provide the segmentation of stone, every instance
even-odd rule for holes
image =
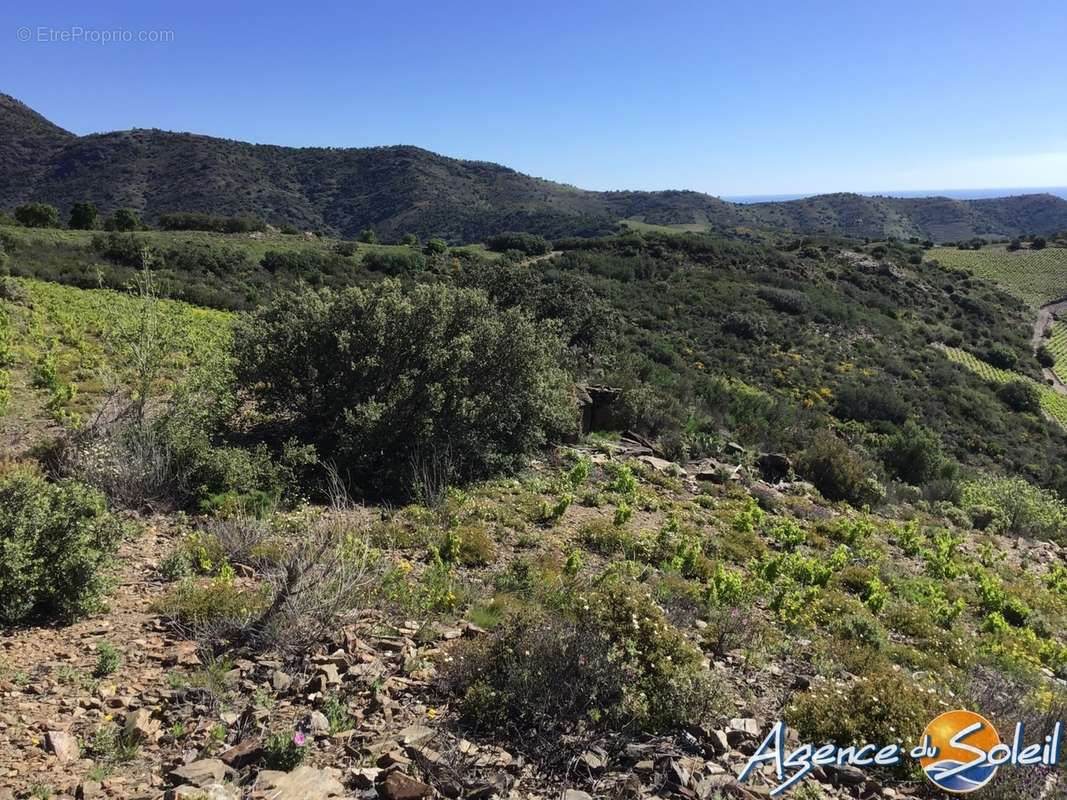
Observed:
[[[286,691],[291,687],[293,680],[289,675],[281,670],[277,669],[272,673],[271,680],[272,687],[276,693],[282,693]]]
[[[727,738],[730,745],[736,747],[739,743],[748,739],[754,739],[760,736],[760,727],[758,721],[753,718],[734,718],[729,721],[727,728]]]
[[[238,769],[259,762],[264,754],[262,740],[258,738],[250,738],[242,741],[227,750],[220,755],[220,760],[225,764],[234,769]]]
[[[722,755],[729,751],[730,747],[728,738],[726,732],[721,730],[712,730],[708,736],[709,742],[713,750],[716,755]]]
[[[60,763],[68,763],[77,760],[80,756],[80,749],[77,740],[73,735],[66,731],[50,730],[46,735],[48,747]]]
[[[197,653],[198,647],[196,641],[181,641],[174,644],[172,648],[164,655],[163,662],[165,665],[188,666],[198,666],[202,663]]]
[[[640,461],[658,471],[677,476],[683,477],[689,474],[681,466],[674,462],[654,456],[646,455],[639,458]]]
[[[170,789],[165,795],[166,800],[240,800],[240,794],[238,788],[218,783],[211,783],[204,786],[197,786],[183,785]]]
[[[338,778],[338,770],[330,768],[319,769],[303,764],[289,773],[269,770],[260,772],[251,796],[257,798],[270,798],[270,800],[325,800],[332,797],[344,796],[344,788]]]
[[[587,792],[575,789],[568,789],[563,792],[560,800],[593,800],[593,797]]]
[[[140,708],[127,714],[123,730],[124,734],[129,740],[139,743],[153,742],[158,736],[161,725],[160,721],[153,719],[148,709]]]
[[[382,771],[381,769],[374,767],[359,767],[350,769],[350,784],[355,788],[361,790],[369,790],[373,789]]]
[[[330,731],[330,724],[328,718],[321,711],[312,711],[306,718],[306,729],[313,735],[327,735]]]
[[[326,684],[330,686],[339,686],[341,683],[341,678],[336,664],[332,663],[325,663],[318,666],[321,675],[325,680]]]
[[[99,781],[85,780],[76,788],[75,797],[79,800],[94,800],[104,797],[102,784]]]
[[[787,478],[793,468],[793,463],[787,455],[780,453],[763,453],[757,457],[756,462],[757,467],[765,480],[770,483],[776,483]]]
[[[827,775],[834,786],[845,786],[849,787],[862,786],[867,780],[867,774],[860,768],[850,765],[838,765],[832,764],[825,767]]]
[[[430,786],[399,771],[390,772],[377,788],[379,795],[384,800],[421,800],[432,796],[434,790]]]
[[[224,762],[218,759],[201,759],[174,769],[169,773],[169,777],[177,783],[188,784],[195,786],[204,786],[214,783],[221,783],[230,770]]]
[[[435,735],[433,729],[421,724],[414,724],[400,731],[397,735],[401,742],[405,745],[415,745]]]
[[[578,761],[588,769],[594,772],[602,770],[608,766],[608,760],[606,752],[600,748],[593,748],[584,752],[579,756]]]

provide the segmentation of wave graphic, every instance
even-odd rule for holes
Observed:
[[[977,790],[986,784],[993,776],[997,769],[997,765],[984,764],[976,765],[953,775],[944,776],[949,772],[962,766],[964,762],[946,759],[928,765],[923,769],[928,778],[942,789],[955,792],[968,792]]]

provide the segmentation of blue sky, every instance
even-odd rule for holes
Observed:
[[[6,3],[0,11],[0,88],[77,134],[141,126],[192,131],[245,140],[291,145],[359,146],[406,143],[458,157],[497,161],[531,174],[595,189],[689,188],[721,195],[892,189],[1051,186],[1067,183],[1067,3],[934,0],[885,2],[645,2],[472,1],[303,3]],[[84,31],[172,31],[172,41],[155,43],[57,40],[77,27]]]

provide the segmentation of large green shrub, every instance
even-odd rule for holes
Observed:
[[[1039,390],[1035,384],[1021,380],[1007,381],[998,387],[997,392],[998,397],[1010,408],[1014,411],[1039,414],[1041,398]]]
[[[18,468],[0,477],[0,622],[13,623],[34,619],[67,621],[94,610],[99,604],[105,585],[104,569],[121,536],[122,524],[107,512],[103,495],[95,490],[75,483],[53,484],[28,469]]]
[[[882,458],[887,470],[893,477],[914,485],[921,485],[943,476],[951,469],[947,464],[940,440],[936,433],[910,419],[904,425],[889,437]]]
[[[570,378],[562,368],[562,345],[552,324],[536,323],[518,309],[499,310],[479,291],[424,284],[406,292],[398,282],[387,281],[367,289],[349,289],[339,293],[292,293],[243,318],[234,333],[237,383],[282,436],[315,445],[323,458],[336,461],[342,474],[367,491],[396,497],[410,491],[413,464],[421,453],[448,452],[451,458],[450,472],[458,479],[471,479],[519,466],[525,457],[550,438],[576,425]]]
[[[1049,538],[1062,540],[1067,534],[1067,505],[1052,493],[1037,487],[1018,477],[983,477],[963,483],[961,505],[966,509],[974,509],[990,516],[988,529],[1001,533],[1031,538]]]
[[[16,207],[14,214],[19,223],[29,228],[55,228],[60,227],[58,209],[53,205],[37,202],[29,202]]]
[[[799,474],[812,482],[827,499],[835,501],[844,500],[855,506],[872,505],[883,499],[884,492],[877,478],[873,463],[853,449],[831,432],[824,431],[817,434],[809,445],[798,457],[796,468]]]

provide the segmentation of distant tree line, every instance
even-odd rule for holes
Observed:
[[[166,230],[204,231],[223,233],[242,233],[266,230],[266,222],[259,218],[248,216],[224,216],[195,212],[171,212],[162,214],[159,218],[159,229]]]

